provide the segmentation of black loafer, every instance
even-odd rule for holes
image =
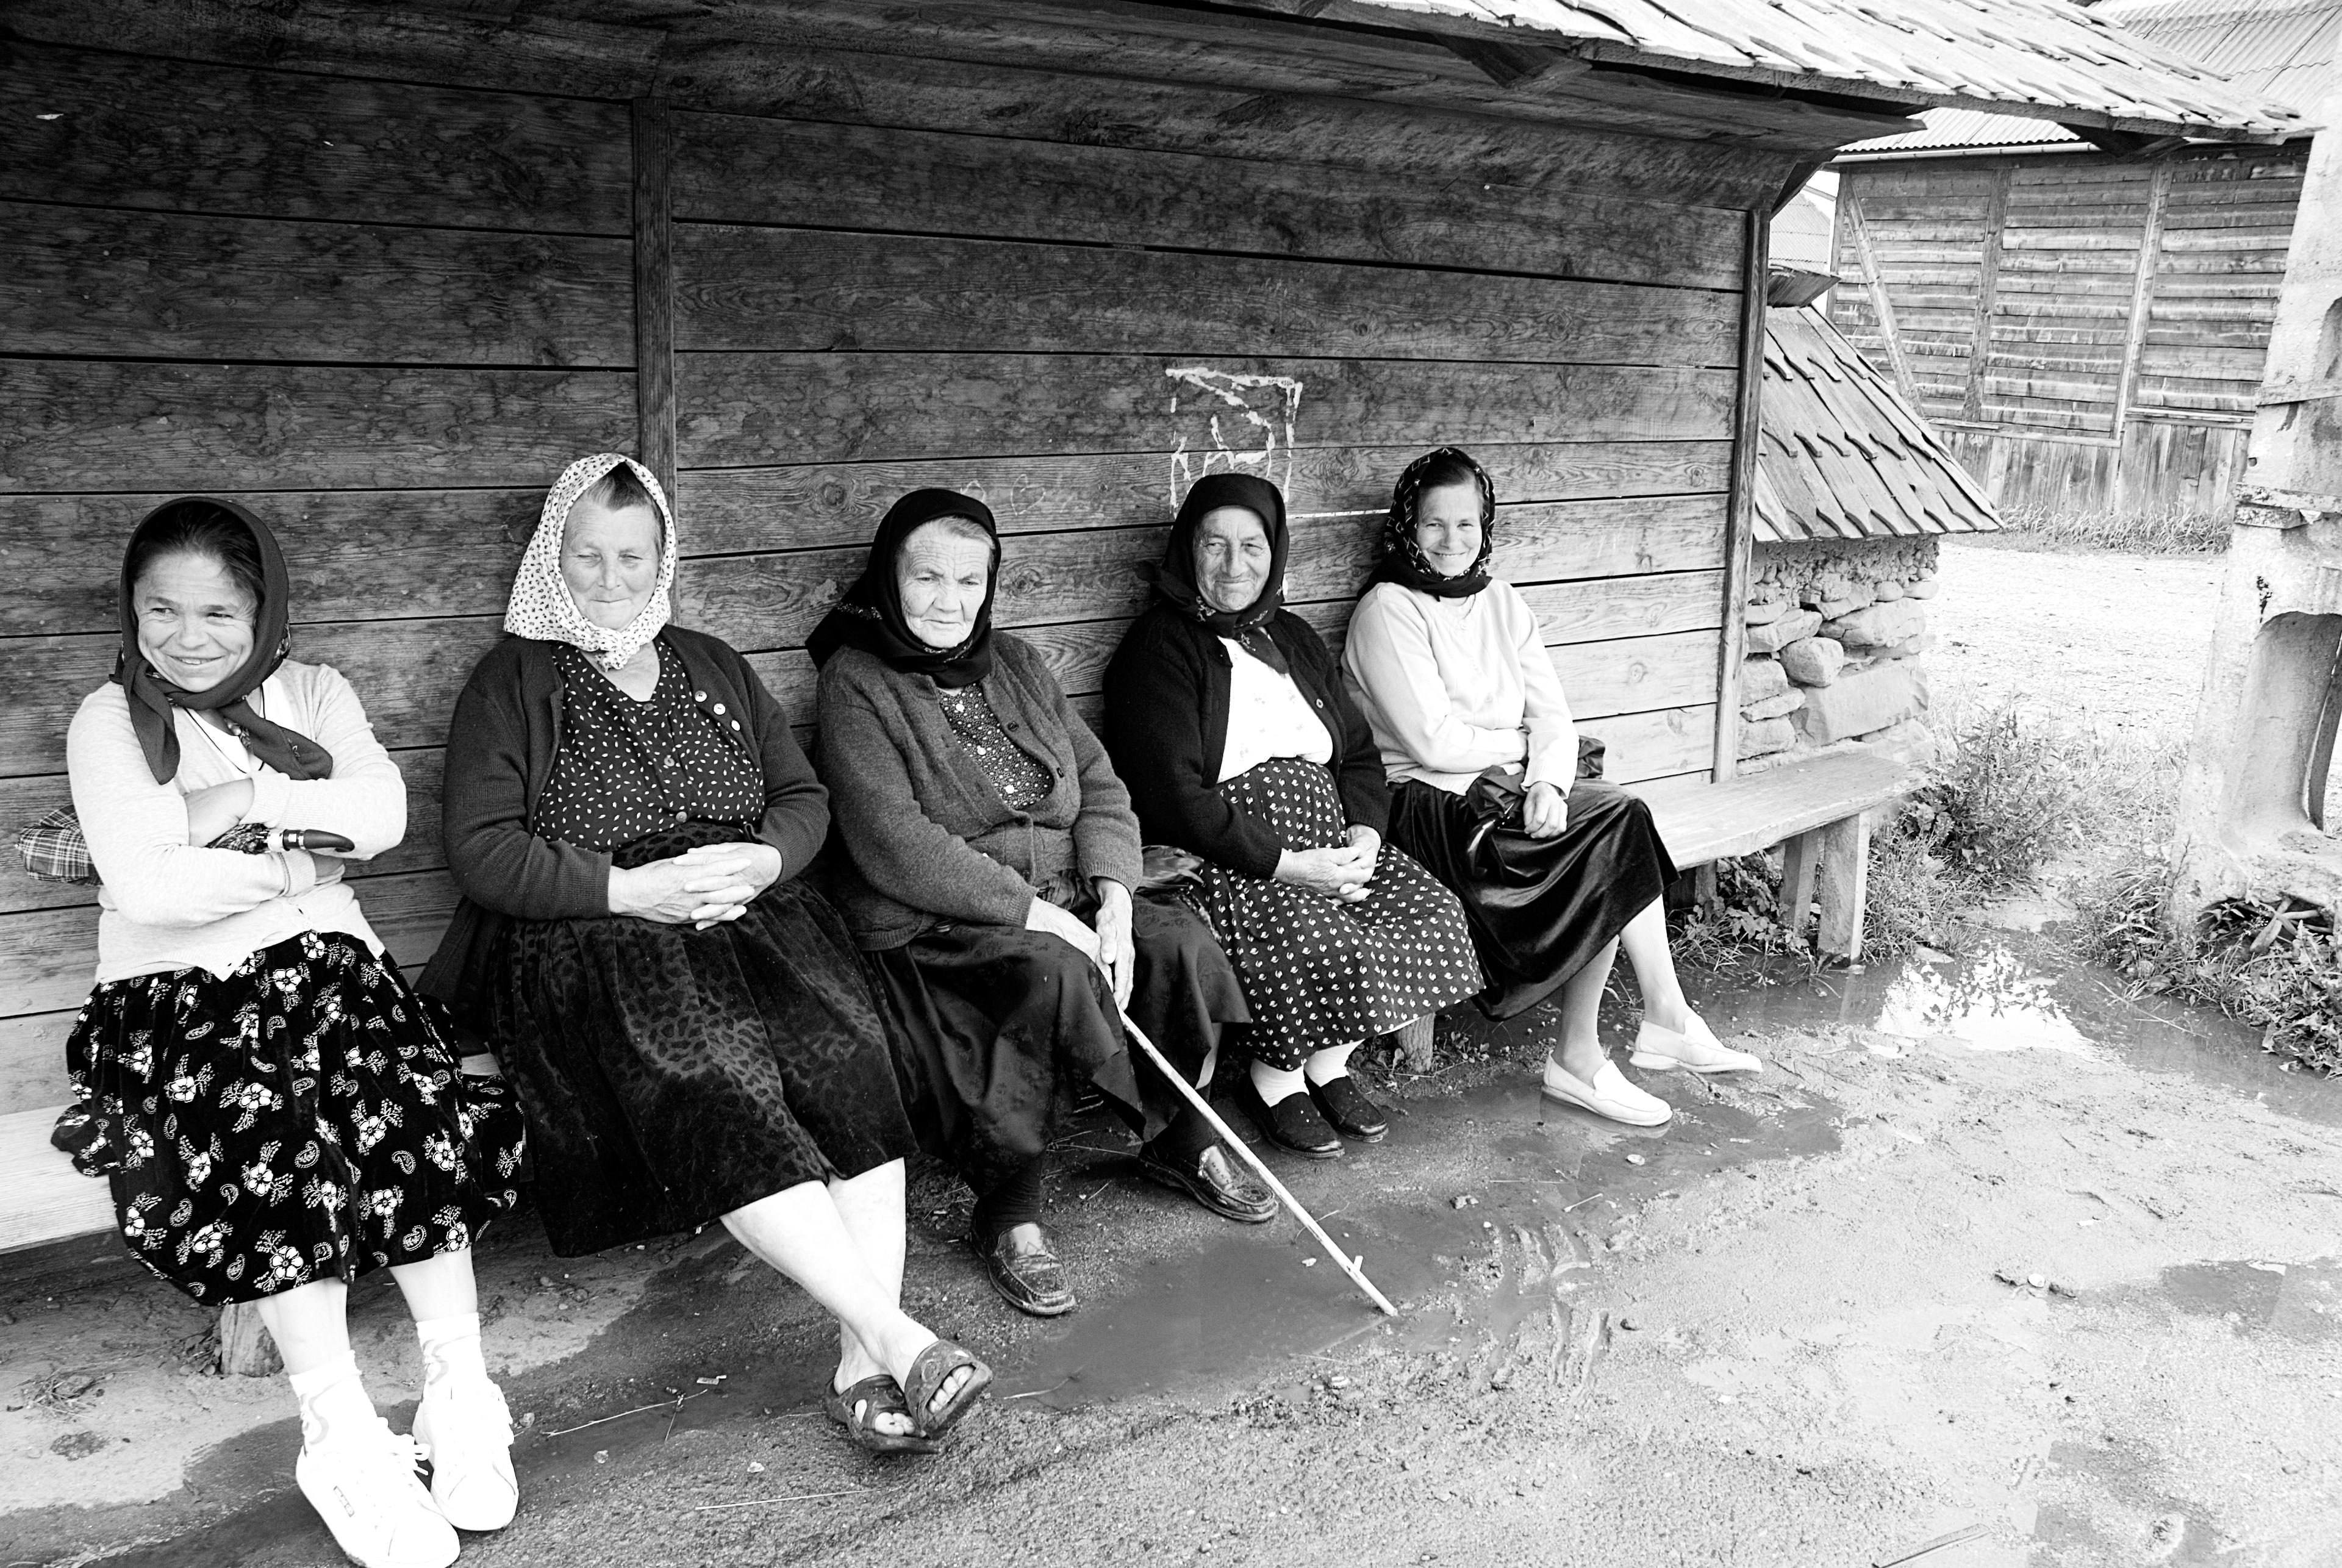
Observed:
[[[1239,1098],[1266,1137],[1279,1146],[1307,1158],[1328,1160],[1343,1157],[1342,1144],[1306,1093],[1289,1095],[1270,1106],[1247,1080],[1240,1085]]]
[[[1382,1111],[1347,1074],[1322,1084],[1309,1084],[1308,1094],[1331,1126],[1343,1136],[1367,1143],[1378,1142],[1386,1134],[1388,1124]]]
[[[1010,1226],[979,1247],[988,1281],[1002,1299],[1019,1311],[1038,1317],[1055,1317],[1073,1311],[1077,1302],[1065,1282],[1061,1264],[1051,1250],[1045,1231],[1036,1223]]]
[[[1264,1223],[1274,1217],[1278,1209],[1275,1198],[1241,1169],[1219,1144],[1214,1143],[1191,1163],[1161,1157],[1151,1146],[1141,1150],[1140,1164],[1143,1174],[1158,1184],[1186,1192],[1205,1208],[1229,1219],[1246,1223]]]

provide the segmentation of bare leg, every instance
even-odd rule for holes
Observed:
[[[896,1160],[852,1178],[831,1182],[826,1188],[840,1222],[882,1295],[889,1303],[899,1306],[906,1246],[905,1201],[906,1183],[904,1161]],[[852,1328],[840,1319],[841,1360],[832,1387],[838,1393],[865,1378],[887,1372],[879,1356],[865,1346]],[[899,1416],[880,1417],[882,1430],[908,1431],[909,1423]]]
[[[475,1313],[479,1307],[471,1253],[469,1249],[438,1253],[420,1263],[395,1266],[390,1271],[414,1319],[419,1323]]]
[[[277,1347],[288,1374],[298,1375],[315,1371],[351,1354],[346,1322],[346,1285],[337,1278],[315,1282],[264,1298],[257,1303],[261,1319]]]
[[[1616,939],[1602,949],[1563,984],[1558,997],[1563,1037],[1553,1056],[1570,1075],[1589,1083],[1606,1057],[1598,1037],[1598,1008],[1619,944]]]
[[[899,1310],[899,1263],[891,1287],[881,1280],[863,1256],[827,1187],[809,1181],[775,1193],[722,1216],[726,1228],[754,1253],[796,1283],[838,1319],[846,1332],[866,1349],[879,1367],[900,1382],[906,1378],[915,1359],[938,1337]],[[936,1397],[938,1404],[954,1394],[968,1374],[964,1370],[947,1380]]]
[[[1692,1013],[1676,974],[1667,940],[1662,902],[1655,899],[1632,919],[1618,941],[1633,968],[1644,1002],[1645,1019],[1664,1028],[1678,1032],[1686,1028]]]

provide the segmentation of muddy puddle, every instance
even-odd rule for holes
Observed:
[[[2260,1101],[2285,1114],[2330,1125],[2342,1125],[2342,1084],[2284,1069],[2259,1047],[2258,1032],[2210,1012],[2123,993],[2108,971],[2067,961],[2044,938],[2010,934],[1940,962],[1910,961],[1814,974],[1776,970],[1772,985],[1751,987],[1709,981],[1690,986],[1696,1004],[1718,1033],[1792,1029],[1832,1023],[1865,1027],[1898,1039],[1948,1044],[1977,1051],[2052,1050],[2181,1076]]]

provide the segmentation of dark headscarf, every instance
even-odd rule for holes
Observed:
[[[1266,629],[1281,606],[1288,534],[1283,497],[1274,484],[1251,474],[1224,473],[1206,475],[1190,488],[1176,514],[1164,557],[1155,574],[1154,588],[1163,600],[1222,637],[1228,638],[1280,673],[1289,673],[1288,663]],[[1195,545],[1202,519],[1213,511],[1228,505],[1250,510],[1262,519],[1272,555],[1261,592],[1250,605],[1234,613],[1218,610],[1204,597],[1196,577]]]
[[[921,488],[904,496],[888,510],[872,544],[862,573],[808,638],[808,651],[817,666],[825,664],[841,645],[862,649],[901,672],[927,674],[943,688],[962,687],[980,682],[989,674],[993,660],[991,615],[999,576],[1000,550],[996,520],[986,505],[966,495],[938,488]],[[909,625],[902,607],[897,574],[898,556],[905,543],[918,527],[945,517],[962,517],[977,524],[992,540],[991,574],[968,638],[954,648],[937,651],[921,640]]]
[[[173,709],[215,712],[259,761],[294,780],[331,777],[332,754],[311,738],[258,715],[245,700],[285,662],[289,653],[289,578],[281,552],[270,530],[242,505],[209,497],[181,497],[155,509],[137,526],[125,551],[119,585],[119,616],[122,644],[113,680],[124,686],[133,726],[155,782],[165,784],[175,777],[181,757]],[[210,508],[242,526],[253,540],[262,565],[263,582],[251,650],[243,664],[220,683],[202,692],[186,692],[162,675],[148,663],[139,647],[133,564],[143,535],[172,520],[172,514],[193,507]]]
[[[1493,552],[1496,502],[1492,481],[1478,463],[1460,448],[1439,447],[1410,462],[1398,479],[1380,544],[1379,557],[1370,583],[1388,582],[1439,597],[1453,598],[1476,594],[1489,585],[1488,564]],[[1476,482],[1480,498],[1482,541],[1476,557],[1468,571],[1453,576],[1440,575],[1423,554],[1416,537],[1420,497],[1433,471],[1465,468]],[[1457,482],[1450,471],[1437,475],[1439,484]]]

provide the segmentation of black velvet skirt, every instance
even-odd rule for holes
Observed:
[[[889,1024],[903,1098],[922,1147],[952,1164],[973,1191],[986,1193],[1045,1153],[1059,1115],[1081,1084],[1095,1084],[1117,1115],[1143,1138],[1154,1136],[1183,1104],[1127,1042],[1106,978],[1088,959],[1056,935],[1006,925],[957,924],[940,927],[902,946],[871,954]],[[1246,1024],[1251,1016],[1234,970],[1203,920],[1186,905],[1141,896],[1132,903],[1136,966],[1130,1017],[1192,1083],[1226,1025]]]
[[[1395,784],[1388,836],[1456,894],[1463,905],[1474,944],[1490,984],[1475,1000],[1491,1019],[1509,1019],[1543,1000],[1596,955],[1673,881],[1677,872],[1643,801],[1615,784],[1580,779],[1567,793],[1567,826],[1553,839],[1538,840],[1515,827],[1494,828],[1474,852],[1472,840],[1480,824],[1462,796],[1414,779]]]
[[[741,1206],[803,1183],[856,1176],[909,1154],[915,1146],[865,967],[833,905],[795,879],[771,887],[737,919],[702,930],[623,916],[512,923],[504,982],[492,997],[493,1041],[526,1116],[539,1204],[554,1252],[568,1257],[703,1224]]]

